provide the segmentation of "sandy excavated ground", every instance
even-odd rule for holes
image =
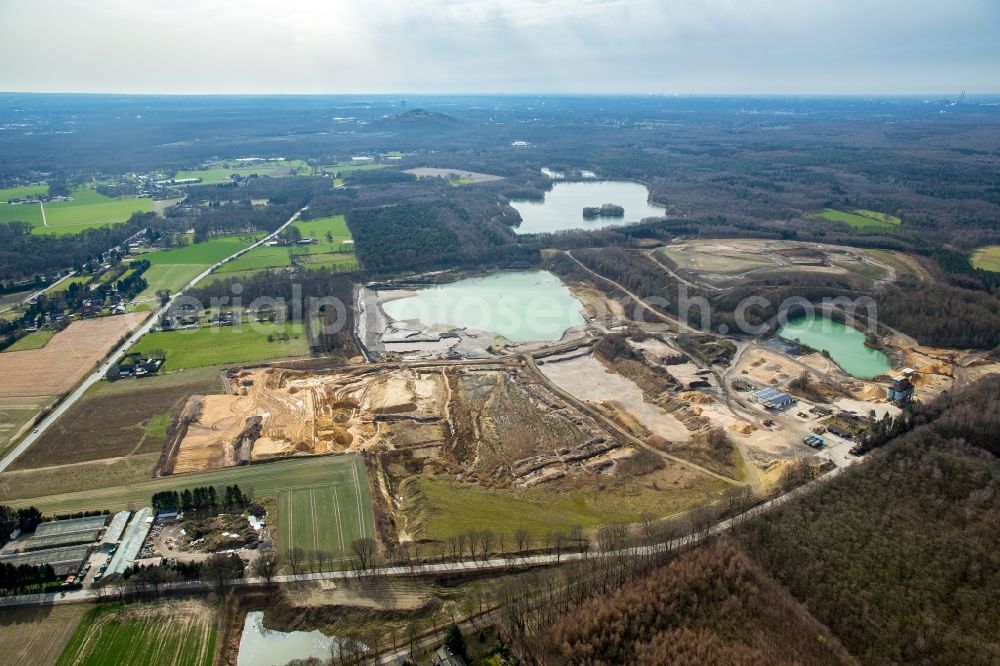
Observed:
[[[550,361],[541,367],[544,374],[560,387],[582,400],[598,404],[603,404],[622,411],[635,420],[652,435],[658,436],[670,441],[683,442],[691,439],[690,431],[678,418],[655,405],[646,402],[642,390],[631,380],[610,371],[594,356],[575,356],[565,361]]]
[[[449,470],[528,485],[566,475],[571,468],[609,473],[623,454],[609,455],[621,445],[584,415],[579,413],[524,376],[519,366],[485,364],[470,366],[441,366],[382,368],[356,368],[337,373],[319,374],[271,368],[240,372],[230,379],[231,394],[191,397],[179,420],[188,426],[177,447],[173,471],[179,473],[229,466],[268,457],[377,450],[391,455],[396,464],[422,469]]]
[[[725,286],[736,279],[752,276],[759,278],[769,273],[791,270],[802,273],[843,274],[868,272],[878,267],[887,278],[892,271],[861,250],[843,247],[793,241],[741,239],[697,239],[669,245],[659,251],[675,262],[680,271],[697,276],[711,285]]]
[[[436,177],[449,178],[453,176],[471,180],[477,183],[504,180],[503,176],[494,175],[458,169],[439,168],[429,167],[419,167],[405,170],[406,173],[410,173],[420,177]]]
[[[40,349],[0,353],[0,398],[57,395],[68,391],[88,372],[131,330],[138,326],[150,314],[143,312],[76,321],[54,336],[45,347]]]

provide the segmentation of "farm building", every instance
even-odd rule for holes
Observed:
[[[49,534],[41,536],[35,535],[25,540],[20,543],[20,551],[34,551],[92,543],[96,541],[100,533],[100,528],[88,530],[79,530],[71,532]]]
[[[120,545],[103,577],[116,577],[122,574],[134,563],[153,524],[153,510],[149,506],[135,513],[126,529]]]
[[[67,547],[49,549],[1,556],[0,560],[4,563],[16,566],[24,564],[34,566],[51,565],[56,575],[60,577],[76,573],[83,565],[90,552],[90,547],[86,545],[76,545]]]
[[[64,534],[103,528],[106,521],[107,517],[103,515],[80,518],[43,522],[38,525],[33,536],[38,537],[49,536],[57,534]]]
[[[131,512],[127,511],[120,511],[114,515],[105,533],[100,542],[99,547],[105,550],[109,550],[118,545],[128,522]]]
[[[76,545],[89,544],[96,541],[106,520],[106,516],[101,515],[90,517],[52,521],[39,523],[32,536],[16,544],[16,550],[25,551],[38,551],[53,548],[62,548]]]
[[[783,409],[797,402],[793,397],[774,388],[767,388],[753,394],[754,399],[766,408],[772,410]]]

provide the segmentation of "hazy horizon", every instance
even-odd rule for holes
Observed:
[[[128,3],[123,0],[98,0],[84,4],[61,0],[30,4],[0,0],[0,20],[8,29],[0,53],[9,64],[0,75],[0,91],[111,94],[314,94],[621,95],[668,94],[723,96],[909,96],[1000,92],[1000,4],[986,0],[967,0],[954,7],[927,0],[885,2],[762,0],[756,2],[655,0],[430,0],[421,4],[394,0],[327,3],[310,0],[280,10],[270,3],[227,0],[205,3],[187,0]]]

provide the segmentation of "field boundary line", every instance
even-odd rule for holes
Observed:
[[[339,499],[336,486],[331,486],[331,490],[333,497],[333,503],[336,515],[338,539],[340,543],[340,551],[342,555],[346,555],[346,549],[344,541],[343,528],[343,522],[341,518]]]
[[[310,514],[312,531],[313,549],[318,551],[319,547],[319,535],[321,527],[318,523],[316,511],[316,499],[315,494],[317,489],[311,488],[309,490],[310,508]]]
[[[351,468],[354,482],[355,494],[355,502],[358,513],[360,533],[364,537],[374,536],[368,534],[366,527],[364,516],[364,512],[362,509],[362,496],[358,476],[358,470],[357,468],[358,462],[357,459]]]

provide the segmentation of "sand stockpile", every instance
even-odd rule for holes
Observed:
[[[757,428],[753,424],[745,422],[735,422],[728,425],[729,429],[733,431],[744,435],[748,435],[754,432]]]
[[[886,388],[871,384],[866,384],[858,391],[854,392],[854,397],[860,400],[871,402],[884,402],[887,398]]]
[[[710,404],[714,402],[714,399],[710,396],[704,393],[697,391],[682,392],[680,397],[689,402],[699,404]]]

